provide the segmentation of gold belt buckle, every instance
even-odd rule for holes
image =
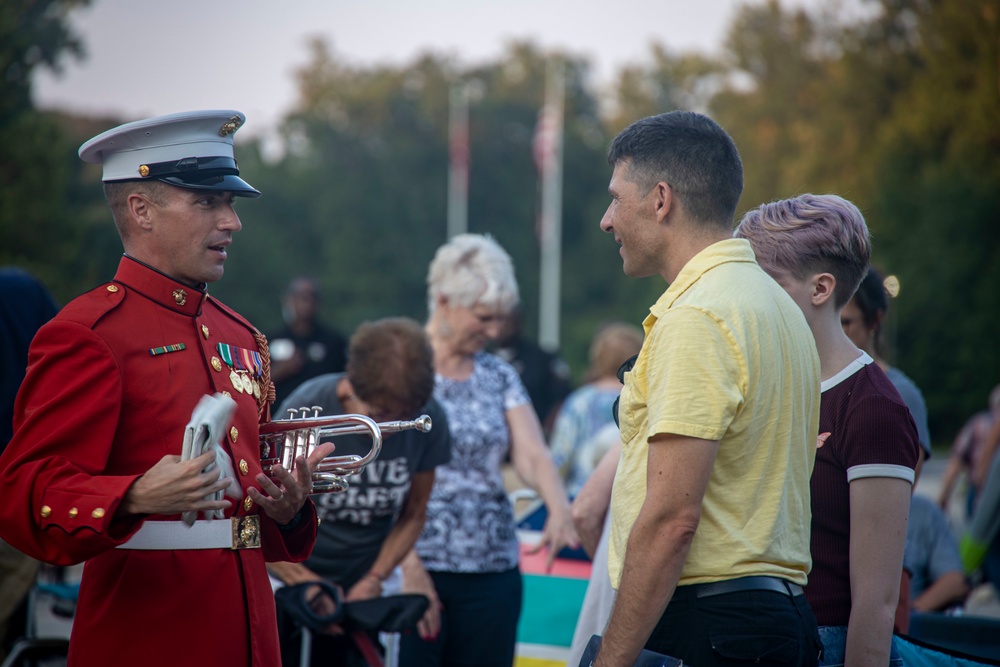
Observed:
[[[246,516],[235,516],[231,517],[232,529],[232,545],[231,549],[235,550],[260,548],[260,540],[259,515],[248,515]]]

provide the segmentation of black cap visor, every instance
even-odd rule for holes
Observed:
[[[252,198],[260,197],[261,193],[247,183],[237,175],[231,174],[208,176],[193,173],[182,176],[177,175],[157,178],[156,180],[178,187],[190,189],[231,192],[236,196]]]
[[[144,165],[146,178],[158,180],[179,187],[200,190],[227,191],[239,196],[257,198],[261,193],[240,178],[236,161],[230,157],[215,156],[213,157],[190,157],[179,160]]]

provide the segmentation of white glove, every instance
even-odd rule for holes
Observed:
[[[216,392],[214,396],[206,395],[201,398],[193,411],[191,419],[185,430],[181,456],[181,460],[188,460],[198,457],[206,451],[212,450],[215,454],[215,460],[206,467],[203,472],[219,470],[219,479],[227,479],[231,482],[224,490],[224,494],[236,499],[241,497],[242,491],[234,471],[231,458],[219,442],[224,438],[236,408],[236,402],[231,398]],[[204,512],[206,519],[224,518],[224,510],[210,510]],[[182,519],[191,526],[197,518],[197,511],[183,512]],[[223,490],[205,498],[208,500],[222,500]]]

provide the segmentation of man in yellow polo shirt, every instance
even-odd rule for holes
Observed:
[[[816,666],[819,642],[815,620],[801,592],[811,565],[809,481],[816,449],[820,392],[819,362],[813,338],[799,307],[758,265],[747,241],[732,238],[733,219],[743,184],[741,159],[731,138],[711,119],[692,112],[673,112],[640,120],[621,132],[610,145],[608,159],[614,169],[609,188],[612,201],[600,224],[620,244],[625,274],[632,276],[660,275],[669,285],[643,322],[646,338],[632,370],[626,373],[619,408],[623,448],[613,490],[609,572],[618,594],[596,666],[631,665],[642,648],[671,655],[697,667],[747,662]]]

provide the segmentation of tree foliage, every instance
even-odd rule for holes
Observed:
[[[469,231],[492,234],[512,255],[520,284],[527,330],[534,331],[537,320],[540,257],[536,232],[540,186],[530,147],[544,93],[547,59],[560,58],[566,63],[567,92],[565,121],[563,339],[567,354],[582,360],[594,328],[605,319],[640,319],[648,304],[628,297],[637,287],[623,277],[615,246],[597,227],[605,206],[609,169],[603,157],[607,139],[594,95],[589,91],[586,61],[563,54],[546,54],[530,43],[513,42],[496,62],[463,69],[450,59],[428,54],[403,67],[356,68],[343,63],[323,42],[312,43],[310,62],[298,73],[300,100],[282,127],[288,152],[270,165],[241,152],[241,166],[250,181],[264,188],[265,196],[240,208],[245,229],[224,281],[213,289],[265,327],[276,327],[279,292],[294,274],[311,273],[322,283],[327,316],[345,329],[367,319],[399,313],[422,319],[426,316],[426,270],[435,251],[446,239],[448,159],[448,102],[451,85],[465,84],[477,92],[470,106],[471,173],[469,187]],[[653,299],[662,285],[647,290],[644,300]],[[573,266],[590,266],[587,272],[574,272]]]
[[[74,155],[77,145],[54,116],[35,112],[31,98],[31,75],[39,66],[58,70],[64,56],[81,56],[82,46],[67,24],[67,13],[73,8],[88,4],[87,0],[11,0],[0,5],[0,173],[0,262],[25,267],[51,286],[56,297],[65,301],[76,292],[65,289],[76,280],[95,276],[87,270],[90,256],[79,251],[92,239],[88,215],[76,216],[80,224],[69,224],[80,175],[84,170]]]
[[[907,85],[898,94],[872,148],[873,179],[869,195],[874,217],[881,222],[878,240],[881,260],[899,274],[905,290],[899,300],[896,339],[899,361],[925,390],[930,413],[942,424],[959,424],[973,406],[982,406],[990,389],[1000,381],[1000,351],[993,334],[1000,326],[1000,299],[995,290],[1000,280],[1000,122],[1000,0],[970,0],[963,2],[885,2],[884,12],[909,29],[900,49],[914,69]]]
[[[1000,300],[991,292],[1000,279],[1000,232],[995,224],[1000,206],[1000,87],[1000,48],[997,0],[881,0],[874,16],[854,24],[820,23],[818,17],[799,10],[786,10],[773,0],[765,4],[743,6],[729,32],[728,57],[743,81],[719,92],[711,101],[712,114],[732,133],[743,155],[747,176],[742,208],[804,192],[836,192],[855,201],[865,213],[874,237],[874,264],[900,278],[902,289],[892,305],[889,332],[893,360],[924,390],[936,439],[949,438],[969,413],[982,407],[990,388],[1000,381],[1000,352],[986,333],[1000,325]]]

